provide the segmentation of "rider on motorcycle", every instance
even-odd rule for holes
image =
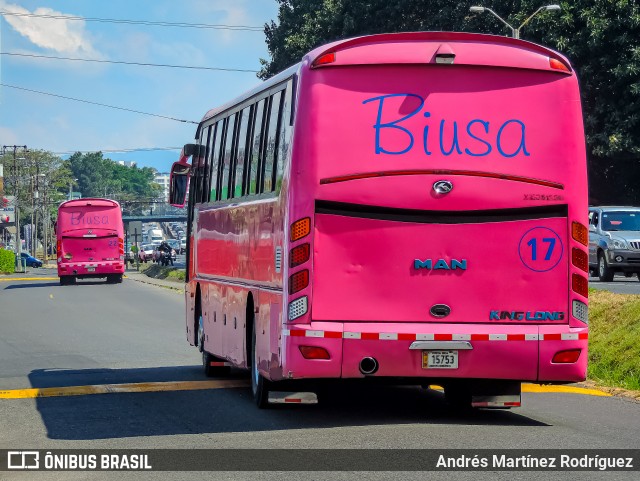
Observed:
[[[161,255],[161,260],[163,255],[167,255],[167,257],[168,261],[164,264],[166,265],[170,262],[173,267],[173,263],[172,248],[166,241],[164,241],[159,245],[158,250],[160,251]]]

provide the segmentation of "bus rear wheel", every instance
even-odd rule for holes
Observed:
[[[115,274],[113,275],[108,275],[107,278],[107,283],[111,284],[118,283],[122,283],[123,277],[121,274]]]
[[[75,284],[76,280],[75,276],[63,276],[59,278],[60,280],[60,285],[63,286],[71,285]]]
[[[251,357],[251,383],[252,393],[257,406],[262,409],[268,407],[268,399],[271,382],[263,377],[259,372],[256,351],[256,332],[255,323],[254,321],[252,330]]]
[[[470,411],[472,408],[472,393],[470,387],[466,384],[454,381],[444,386],[445,401],[450,409],[463,412]]]
[[[218,377],[226,375],[230,372],[230,367],[225,365],[225,360],[211,354],[204,349],[204,335],[203,318],[200,314],[198,322],[198,348],[202,355],[202,361],[204,372],[207,377]]]

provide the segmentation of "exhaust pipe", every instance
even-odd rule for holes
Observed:
[[[377,360],[372,357],[365,357],[360,361],[359,368],[360,372],[365,375],[371,375],[377,372],[379,366]]]

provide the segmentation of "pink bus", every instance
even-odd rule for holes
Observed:
[[[521,382],[564,383],[584,380],[587,366],[588,239],[585,143],[577,77],[566,57],[541,46],[512,38],[464,33],[428,32],[374,35],[335,42],[308,53],[302,61],[227,104],[206,113],[198,127],[195,144],[186,145],[172,169],[171,204],[184,206],[189,182],[186,300],[186,339],[202,351],[205,370],[211,376],[230,366],[251,369],[252,391],[259,407],[271,402],[315,402],[314,386],[322,379],[378,379],[444,387],[446,400],[461,406],[508,408],[520,405]]]
[[[57,267],[61,285],[75,284],[76,279],[106,277],[108,283],[121,283],[125,269],[124,252],[124,230],[120,205],[115,201],[107,199],[85,198],[63,202],[59,207],[56,227],[57,243]]]

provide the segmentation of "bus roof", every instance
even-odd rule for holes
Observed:
[[[344,52],[328,66],[380,64],[390,63],[397,64],[435,63],[435,53],[442,52],[455,55],[455,64],[548,70],[554,70],[549,66],[550,58],[559,61],[562,65],[553,71],[567,74],[572,72],[570,63],[566,57],[553,50],[531,42],[502,36],[472,33],[435,31],[436,32],[414,32],[375,34],[336,41],[319,47],[306,54],[302,61],[277,74],[238,97],[219,107],[209,110],[202,119],[202,123],[289,78],[303,68],[314,68],[314,62],[321,57],[330,53]],[[412,42],[431,43],[431,49],[397,49],[398,44]],[[200,125],[195,133],[198,139]],[[356,47],[372,47],[362,49]]]
[[[79,199],[75,199],[63,202],[60,204],[59,208],[76,207],[90,206],[105,207],[120,207],[118,202],[110,199],[94,198],[83,198]]]

